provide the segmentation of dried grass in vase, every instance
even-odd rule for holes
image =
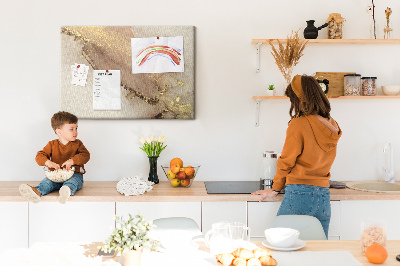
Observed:
[[[269,43],[272,48],[272,54],[274,58],[279,69],[283,75],[286,81],[286,85],[290,84],[292,72],[294,68],[298,63],[302,55],[303,57],[303,52],[308,41],[299,40],[298,31],[294,32],[292,31],[291,35],[287,37],[285,48],[282,43],[278,39],[278,49],[275,48],[270,39]]]

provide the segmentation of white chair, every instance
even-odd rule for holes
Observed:
[[[270,227],[272,228],[281,227],[292,228],[300,231],[300,235],[299,238],[303,240],[327,240],[322,226],[319,220],[313,216],[303,215],[280,215],[275,218]]]
[[[159,239],[161,238],[172,237],[176,239],[176,240],[181,239],[191,239],[192,243],[194,241],[204,240],[204,237],[200,229],[200,228],[194,220],[190,218],[184,217],[170,217],[168,218],[161,218],[153,220],[153,224],[157,226],[154,230],[155,237]]]

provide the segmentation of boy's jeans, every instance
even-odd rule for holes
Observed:
[[[69,187],[71,191],[71,195],[74,195],[76,191],[82,188],[83,184],[83,175],[79,173],[74,173],[72,177],[66,181],[62,183],[57,183],[50,180],[47,177],[43,179],[40,183],[36,188],[38,189],[41,194],[41,196],[48,194],[53,191],[58,190],[63,186],[67,186]]]
[[[328,240],[328,233],[330,220],[331,216],[330,193],[329,188],[325,187],[321,187],[308,185],[293,184],[286,186],[285,191],[284,198],[282,202],[277,215],[307,215],[316,217],[320,221],[326,236]]]

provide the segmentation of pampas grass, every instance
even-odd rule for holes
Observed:
[[[286,42],[286,47],[278,40],[278,49],[273,45],[271,39],[269,42],[272,48],[272,54],[279,69],[283,75],[286,81],[287,85],[291,82],[291,77],[293,69],[298,63],[301,57],[308,41],[299,40],[298,31],[292,31],[292,34],[287,37]]]

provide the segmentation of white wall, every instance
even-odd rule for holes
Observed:
[[[192,1],[166,0],[133,1],[77,0],[63,1],[41,0],[35,1],[3,0],[0,9],[0,85],[0,163],[1,169],[0,180],[42,180],[44,171],[34,161],[36,152],[55,136],[50,126],[50,117],[59,110],[60,86],[60,27],[64,25],[192,25],[196,27],[195,120],[180,121],[132,120],[79,120],[79,136],[91,153],[91,159],[87,166],[86,180],[118,180],[123,177],[138,174],[147,175],[148,163],[145,153],[138,148],[140,135],[166,135],[168,147],[161,155],[159,162],[164,164],[174,157],[181,157],[184,161],[202,164],[197,180],[255,180],[259,178],[261,155],[264,150],[282,150],[287,125],[289,104],[287,100],[261,101],[260,127],[255,127],[255,102],[252,95],[264,95],[268,82],[277,84],[279,96],[283,94],[284,81],[274,62],[267,45],[262,46],[261,73],[255,73],[255,47],[250,44],[252,38],[285,38],[287,34],[306,25],[305,20],[315,19],[317,26],[323,24],[330,13],[339,12],[346,20],[344,27],[344,38],[369,38],[370,17],[365,10],[370,1],[365,0],[309,1],[233,0],[210,0]],[[386,141],[393,142],[395,162],[399,161],[400,141],[398,137],[400,106],[400,99],[378,99],[354,100],[332,99],[332,115],[339,123],[343,131],[332,172],[333,180],[363,180],[381,178],[382,148]],[[365,76],[378,76],[378,85],[400,84],[400,44],[391,45],[335,46],[308,46],[294,74],[312,74],[317,71],[354,71]],[[400,38],[400,1],[376,1],[377,18],[381,33],[385,10],[388,5],[393,11],[394,38]],[[395,173],[400,179],[400,166],[396,164]],[[159,174],[161,181],[166,179],[160,168]],[[325,29],[320,32],[320,36],[327,36]]]

